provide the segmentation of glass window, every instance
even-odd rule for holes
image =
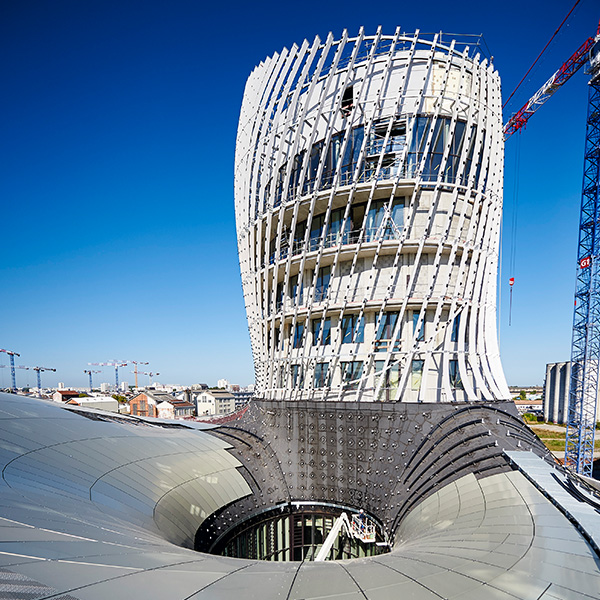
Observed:
[[[292,388],[303,388],[303,372],[302,365],[295,364],[291,366]]]
[[[391,340],[397,323],[399,313],[396,311],[392,312],[385,312],[381,318],[380,323],[376,337],[377,340]]]
[[[371,203],[367,216],[367,220],[365,232],[365,241],[399,239],[403,228],[403,215],[404,203],[403,199],[394,198],[390,204],[390,200],[378,200]]]
[[[420,390],[422,380],[424,365],[424,361],[421,359],[414,359],[411,364],[411,390]]]
[[[460,314],[454,318],[452,325],[451,338],[451,342],[457,342],[458,340],[458,336],[460,324]]]
[[[302,340],[304,332],[304,323],[296,323],[294,330],[293,343],[293,348],[302,348]]]
[[[326,247],[339,244],[345,244],[349,243],[349,234],[351,227],[349,217],[344,220],[345,211],[344,207],[333,211],[332,210],[326,241]]]
[[[342,382],[345,389],[353,390],[357,389],[362,374],[363,366],[363,361],[350,361],[348,362],[341,362],[342,378]]]
[[[413,313],[413,335],[417,334],[416,335],[416,341],[424,341],[425,335],[425,314],[420,326],[418,333],[416,333],[416,329],[418,324],[420,312],[415,310]]]
[[[313,340],[312,342],[313,346],[320,345],[330,345],[331,341],[331,322],[330,318],[323,319],[314,319],[312,322],[312,330]],[[322,328],[322,334],[320,333]]]
[[[453,389],[463,389],[462,382],[459,369],[458,360],[453,359],[449,361],[449,367],[450,383]]]
[[[324,170],[323,168],[322,185],[324,187],[328,187],[332,185],[335,173],[339,160],[344,132],[341,132],[332,136],[325,159]]]
[[[396,398],[400,377],[400,368],[398,363],[389,363],[385,373],[382,372],[385,364],[384,360],[375,361],[375,390],[380,386],[377,398],[378,401],[394,401]]]
[[[323,147],[323,141],[319,141],[312,146],[309,159],[308,174],[304,182],[303,191],[305,194],[313,191],[317,186],[317,182],[316,180]]]
[[[315,375],[314,388],[322,388],[328,386],[328,363],[317,363],[315,366]]]
[[[324,221],[325,215],[318,215],[313,217],[311,223],[311,227],[309,239],[309,251],[312,251],[318,249],[321,238],[323,231]]]
[[[306,152],[304,150],[295,156],[292,165],[292,170],[290,176],[288,196],[289,198],[293,198],[298,191],[298,187],[303,165]]]
[[[278,350],[280,349],[281,343],[280,331],[281,331],[279,326],[276,326],[274,330],[275,334],[274,338],[275,342],[275,349]]]
[[[286,163],[279,168],[277,177],[276,182],[275,195],[274,202],[274,206],[278,206],[281,202],[283,194],[284,184],[287,166]]]
[[[342,343],[362,343],[364,340],[364,318],[359,319],[359,315],[347,315],[342,318],[341,327]]]
[[[315,298],[315,302],[321,302],[326,298],[328,291],[331,275],[331,266],[327,266],[325,267],[321,267],[319,270],[316,283]]]
[[[289,295],[294,305],[298,306],[302,304],[302,286],[299,282],[299,275],[297,274],[289,278]]]
[[[352,182],[354,172],[355,172],[359,158],[364,136],[364,129],[362,125],[349,131],[349,136],[341,162],[340,181],[340,185],[347,185]]]

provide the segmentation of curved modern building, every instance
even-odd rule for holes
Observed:
[[[216,600],[391,600],[543,600],[600,599],[600,485],[565,471],[519,417],[508,395],[497,355],[494,309],[502,162],[498,76],[489,65],[456,43],[401,34],[364,36],[358,38],[307,42],[262,63],[248,81],[241,117],[236,162],[236,207],[243,280],[261,399],[252,402],[240,419],[217,425],[119,415],[0,392],[0,598],[14,600]],[[370,528],[369,537],[337,526],[349,518]]]
[[[268,58],[253,71],[247,83],[240,116],[235,163],[235,195],[238,240],[243,286],[254,358],[258,395],[270,399],[434,402],[508,399],[509,395],[499,358],[496,331],[496,282],[502,199],[503,155],[500,79],[492,65],[463,43],[417,34],[367,35],[361,30],[357,37],[309,41]]]

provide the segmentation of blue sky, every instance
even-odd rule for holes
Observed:
[[[286,46],[347,28],[354,35],[361,24],[371,33],[380,25],[389,33],[399,24],[405,31],[483,33],[508,96],[572,6],[572,2],[530,1],[525,15],[522,3],[510,0],[500,3],[445,2],[411,3],[319,2],[207,3],[196,0],[4,0],[0,6],[0,42],[4,91],[0,98],[0,194],[3,210],[0,286],[3,303],[0,346],[21,353],[18,364],[56,368],[57,372],[44,374],[43,384],[87,385],[87,363],[120,359],[146,361],[164,383],[216,382],[221,376],[244,385],[254,379],[237,259],[233,203],[233,157],[238,114],[247,75],[262,59]],[[500,318],[501,352],[509,385],[542,384],[546,363],[569,359],[588,79],[582,70],[532,118],[526,132],[509,140],[506,147],[504,240]],[[581,0],[572,18],[505,111],[507,115],[517,110],[596,28],[600,14],[596,0]],[[508,277],[515,276],[512,323],[508,328]],[[35,383],[34,372],[18,371],[18,385]],[[113,381],[113,369],[106,369],[95,381]],[[0,369],[0,386],[9,385],[9,369]],[[119,377],[132,382],[128,367]],[[511,232],[516,210],[516,235]]]

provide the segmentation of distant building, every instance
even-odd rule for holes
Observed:
[[[159,418],[168,419],[180,419],[194,416],[195,408],[193,403],[171,397],[157,404],[156,406]]]
[[[195,396],[196,407],[198,416],[220,414],[227,414],[235,411],[236,405],[234,394],[225,390],[217,390],[213,389],[203,391]]]
[[[69,400],[67,404],[76,405],[86,408],[115,412],[119,412],[119,405],[118,401],[110,396],[95,396],[91,397],[76,397]]]
[[[222,389],[229,390],[230,388],[230,384],[228,380],[224,379],[219,379],[217,382],[217,387]]]
[[[74,398],[78,398],[79,392],[72,390],[68,390],[60,389],[52,394],[52,400],[56,402],[67,402]]]
[[[106,393],[110,391],[111,389],[111,385],[108,383],[101,383],[100,385],[100,389],[102,393]]]
[[[129,391],[129,383],[125,381],[121,381],[119,385],[119,390],[123,392],[125,392]]]
[[[170,419],[177,419],[194,415],[194,405],[188,401],[178,399],[167,393],[154,390],[146,390],[143,392],[139,393],[132,398],[130,402],[130,415],[136,416],[156,417]]]
[[[234,396],[235,400],[235,409],[236,411],[251,401],[254,395],[253,391],[242,390],[238,391],[234,391],[232,392]]]
[[[570,389],[570,378],[571,364],[569,360],[566,362],[552,363],[547,365],[546,370],[546,376],[544,388],[544,397],[543,406],[544,420],[559,424],[566,424],[568,417],[568,405]]]
[[[134,396],[130,401],[130,414],[133,416],[154,417],[158,417],[158,413],[155,401],[149,391],[145,391]]]
[[[565,362],[547,364],[546,373],[546,378],[544,388],[544,419],[558,424],[566,424],[568,420],[568,407],[570,391],[571,361]],[[597,402],[596,416],[596,420],[600,421],[600,402]]]
[[[65,389],[65,386],[64,382],[59,382],[58,385],[58,390],[62,390]]]

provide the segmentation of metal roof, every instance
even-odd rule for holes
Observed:
[[[135,427],[124,423],[89,420],[52,402],[0,393],[0,460],[3,475],[0,484],[0,597],[16,599],[49,598],[91,600],[142,597],[146,599],[220,598],[245,599],[317,598],[378,599],[401,597],[420,599],[513,599],[600,598],[599,558],[574,524],[521,473],[514,471],[477,479],[472,473],[448,485],[422,502],[403,520],[392,553],[373,558],[321,563],[275,563],[230,559],[198,553],[191,549],[196,528],[210,513],[251,491],[226,443],[206,431],[185,428]],[[513,460],[530,453],[511,453]]]

